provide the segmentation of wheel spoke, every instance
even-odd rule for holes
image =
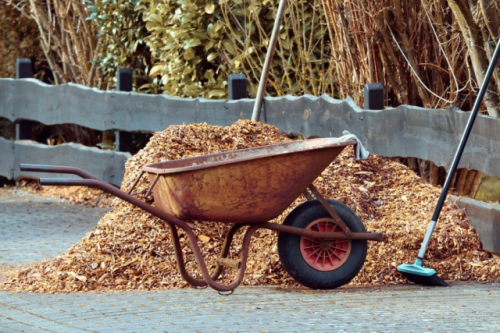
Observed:
[[[321,231],[326,232],[324,231],[328,231],[328,224],[327,222],[323,222],[322,225]]]
[[[318,264],[317,263],[320,257],[320,253],[319,255],[315,256],[314,260],[314,264]],[[321,253],[321,249],[317,252]]]
[[[328,257],[329,261],[332,266],[334,265],[334,259],[332,258],[333,256],[332,257],[331,252],[328,252]]]
[[[332,252],[332,253],[338,260],[342,260],[343,258],[344,257],[340,257],[336,252]]]
[[[320,243],[319,240],[315,239],[304,239],[303,242],[304,246],[309,247],[318,247]]]
[[[303,241],[309,242],[312,243],[319,243],[319,239],[305,236],[303,236]]]
[[[322,250],[319,248],[315,248],[309,255],[308,253],[308,258],[310,258],[315,255],[320,251]]]

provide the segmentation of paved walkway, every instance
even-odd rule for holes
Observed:
[[[64,252],[93,228],[108,209],[87,207],[79,205],[74,205],[59,199],[45,197],[28,193],[24,191],[0,189],[0,247],[0,263],[10,264],[14,265],[32,263],[51,258],[60,253]]]
[[[58,295],[0,292],[0,332],[260,332],[500,332],[500,284],[452,283],[450,288],[425,288],[413,285],[372,288],[343,288],[326,292],[307,290],[288,290],[271,287],[239,287],[232,296],[222,296],[210,289],[186,289],[157,292],[87,293]],[[0,266],[24,264],[52,257],[64,251],[90,230],[104,213],[102,209],[75,206],[56,199],[50,199],[26,193],[0,190]]]

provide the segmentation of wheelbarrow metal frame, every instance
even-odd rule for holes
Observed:
[[[40,178],[40,185],[77,186],[83,186],[97,188],[132,204],[148,212],[164,221],[168,224],[172,237],[177,260],[178,268],[182,276],[187,282],[196,287],[203,287],[208,286],[220,292],[232,292],[243,280],[249,252],[251,238],[258,229],[267,229],[296,235],[328,240],[330,239],[367,240],[382,241],[382,234],[373,232],[353,233],[348,231],[340,232],[319,232],[263,221],[259,223],[235,223],[230,229],[222,247],[219,259],[223,259],[227,257],[235,233],[242,227],[249,226],[244,235],[242,249],[239,262],[237,264],[238,269],[235,281],[226,285],[215,282],[221,273],[225,264],[223,260],[218,260],[214,272],[210,274],[198,243],[197,238],[188,222],[178,218],[153,206],[82,170],[74,167],[41,165],[20,164],[21,171],[27,171],[70,174],[77,175],[84,179],[52,178]],[[196,261],[199,266],[203,279],[197,279],[191,276],[187,271],[181,248],[177,227],[181,228],[187,235]],[[320,201],[324,205],[325,200],[311,184],[308,188]],[[331,216],[336,222],[339,216]],[[329,211],[329,207],[324,207]],[[342,220],[341,225],[345,225]]]

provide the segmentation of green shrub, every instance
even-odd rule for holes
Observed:
[[[142,18],[141,0],[84,0],[88,5],[89,14],[88,20],[92,20],[97,26],[99,35],[97,48],[100,64],[110,81],[108,84],[108,89],[115,86],[115,75],[118,68],[130,68],[134,70],[137,84],[151,81],[145,74],[148,68],[151,64],[151,60],[148,48],[143,39],[149,35]]]
[[[142,0],[99,0],[91,7],[92,17],[100,27],[100,39],[99,46],[102,57],[102,65],[108,72],[115,71],[117,67],[124,66],[132,67],[138,76],[144,73],[149,77],[149,81],[136,84],[136,90],[157,92],[159,88],[169,95],[184,97],[227,98],[227,76],[232,73],[242,73],[246,75],[249,86],[248,97],[255,96],[278,6],[278,1],[212,0]],[[328,37],[321,0],[297,0],[289,3],[281,27],[276,51],[269,75],[267,91],[269,95],[335,93],[334,88],[335,83],[333,69],[330,65],[330,53]]]

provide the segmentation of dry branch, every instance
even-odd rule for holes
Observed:
[[[54,84],[67,83],[71,82],[81,84],[86,86],[102,88],[103,74],[98,71],[95,61],[97,57],[96,52],[97,36],[95,27],[86,20],[87,12],[83,2],[70,0],[54,0],[50,1],[32,0],[9,0],[9,4],[19,10],[22,14],[31,18],[35,21],[39,29],[41,45],[53,75]]]
[[[455,105],[466,109],[472,107],[477,85],[470,82],[482,82],[491,52],[486,52],[492,40],[497,41],[499,21],[495,14],[499,12],[498,4],[494,1],[482,0],[476,8],[466,1],[421,0],[399,1],[380,0],[375,2],[370,0],[349,1],[337,0],[323,0],[332,47],[332,59],[338,62],[336,67],[341,97],[351,96],[361,106],[363,101],[363,88],[366,83],[381,81],[386,89],[386,105],[391,106],[406,104],[443,108]],[[485,103],[489,114],[498,117],[498,72],[492,81]],[[473,17],[472,12],[478,13]]]

